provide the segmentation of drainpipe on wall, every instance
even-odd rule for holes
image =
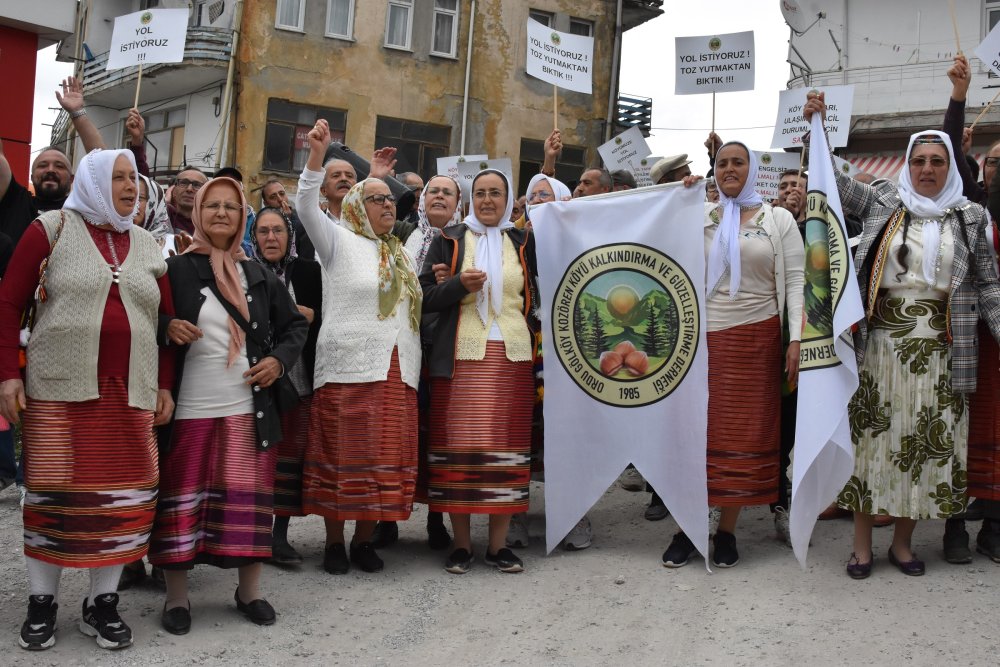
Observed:
[[[604,142],[611,140],[618,84],[622,35],[622,0],[617,0],[616,18],[612,65],[607,114],[604,136]]]
[[[233,87],[243,8],[243,0],[238,0],[234,13],[233,35],[230,59],[228,65],[227,78],[223,96],[223,101],[225,112],[222,116],[219,133],[220,145],[216,154],[215,169],[217,170],[222,166],[223,148],[224,142],[227,155],[232,156],[235,150],[232,139],[232,123],[233,119],[232,108]]]
[[[469,91],[470,83],[472,50],[474,33],[474,27],[476,4],[476,0],[471,0],[471,8],[469,18],[469,32],[467,50],[463,99],[462,115],[461,138],[459,155],[465,155]]]
[[[848,32],[849,30],[849,0],[844,0],[844,19],[842,37],[843,50],[842,63],[843,71],[842,82],[845,86],[848,82],[849,54]]]

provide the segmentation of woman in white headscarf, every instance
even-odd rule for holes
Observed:
[[[131,631],[118,614],[116,588],[123,565],[145,556],[157,499],[158,465],[153,426],[167,423],[173,410],[171,353],[159,351],[156,341],[158,313],[171,311],[165,264],[154,238],[132,223],[138,206],[136,168],[131,151],[95,150],[82,159],[72,191],[63,209],[42,213],[21,239],[0,287],[0,414],[15,424],[23,418],[26,496],[24,507],[25,556],[30,589],[28,614],[18,643],[33,651],[53,646],[60,574],[64,567],[88,568],[91,574],[90,591],[83,603],[81,630],[94,637],[101,648],[122,648],[132,643]],[[38,305],[27,349],[27,386],[23,385],[18,370],[18,325],[21,309],[35,293]]]
[[[524,563],[504,545],[511,515],[527,510],[530,469],[530,438],[533,391],[532,364],[536,323],[532,315],[535,269],[533,237],[509,221],[514,198],[507,176],[495,170],[484,170],[472,182],[472,210],[462,224],[445,229],[430,247],[421,277],[425,312],[439,313],[428,367],[431,378],[430,475],[428,494],[431,510],[451,513],[455,549],[446,561],[445,570],[458,574],[468,572],[474,559],[469,528],[472,513],[489,514],[489,542],[484,561],[504,572],[522,572]],[[439,284],[433,266],[448,265],[450,276]]]
[[[986,217],[982,206],[968,202],[962,193],[962,184],[948,136],[935,130],[912,134],[896,190],[886,183],[877,188],[848,179],[835,170],[844,214],[855,214],[864,224],[855,261],[865,312],[855,336],[860,386],[848,409],[855,448],[855,471],[839,497],[840,506],[855,513],[854,548],[846,568],[852,579],[869,577],[874,559],[871,538],[873,515],[896,516],[888,560],[906,575],[923,575],[926,566],[912,550],[911,538],[918,519],[950,517],[965,510],[966,500],[968,418],[967,395],[976,390],[978,321],[983,319],[996,339],[1000,336],[1000,286],[985,234]],[[803,112],[807,119],[814,113],[825,113],[824,97],[811,94]]]
[[[739,560],[734,529],[742,506],[775,503],[779,478],[781,381],[783,376],[793,385],[797,379],[803,311],[804,247],[794,219],[788,211],[766,205],[756,190],[757,164],[754,154],[741,142],[724,143],[716,155],[715,176],[721,198],[718,203],[706,202],[704,226],[707,261],[706,293],[709,364],[708,442],[707,459],[709,505],[721,507],[719,526],[714,536],[713,563],[719,567],[734,567]],[[696,550],[688,537],[682,532],[676,534],[662,558],[666,567],[681,567]],[[788,317],[790,341],[787,352],[782,356],[782,316]],[[690,187],[701,178],[690,176],[683,180]]]

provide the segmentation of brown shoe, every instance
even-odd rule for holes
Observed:
[[[893,524],[896,518],[886,515],[874,515],[873,518],[873,527],[885,527]]]
[[[818,520],[823,521],[850,517],[854,514],[848,510],[840,508],[836,503],[833,503],[818,515]]]

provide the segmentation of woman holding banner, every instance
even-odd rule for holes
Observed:
[[[1000,285],[984,232],[986,221],[984,209],[963,197],[961,176],[947,134],[928,130],[911,136],[895,197],[836,172],[843,213],[857,215],[864,223],[855,261],[866,314],[855,335],[860,385],[849,407],[852,436],[855,443],[855,472],[840,495],[839,505],[855,513],[854,549],[846,567],[850,577],[866,579],[873,569],[872,522],[874,514],[896,516],[888,560],[907,576],[922,576],[926,566],[912,551],[911,538],[918,519],[947,518],[964,510],[966,503],[968,416],[967,395],[977,389],[977,324],[981,317],[995,337],[1000,336]],[[824,96],[810,93],[803,111],[806,119],[825,110]]]
[[[720,196],[719,204],[706,203],[704,225],[707,262],[707,310],[709,367],[708,444],[707,458],[709,505],[721,507],[719,526],[714,537],[713,563],[719,567],[733,567],[740,561],[734,531],[742,506],[775,503],[779,479],[780,419],[782,367],[790,384],[797,381],[803,307],[804,248],[793,216],[786,210],[766,205],[755,188],[758,161],[743,143],[731,142],[722,145],[715,157],[715,176]],[[685,566],[696,547],[682,531],[676,534],[663,556],[664,567]],[[790,340],[786,355],[782,356],[782,315],[787,312]],[[683,182],[687,188],[695,184],[701,176],[687,176]]]

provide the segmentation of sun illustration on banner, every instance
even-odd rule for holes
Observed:
[[[715,52],[721,48],[722,44],[721,38],[716,37],[712,37],[709,41],[708,45],[711,51]]]
[[[144,25],[147,25],[152,22],[153,16],[151,12],[147,11],[142,14],[140,18],[140,22]]]

